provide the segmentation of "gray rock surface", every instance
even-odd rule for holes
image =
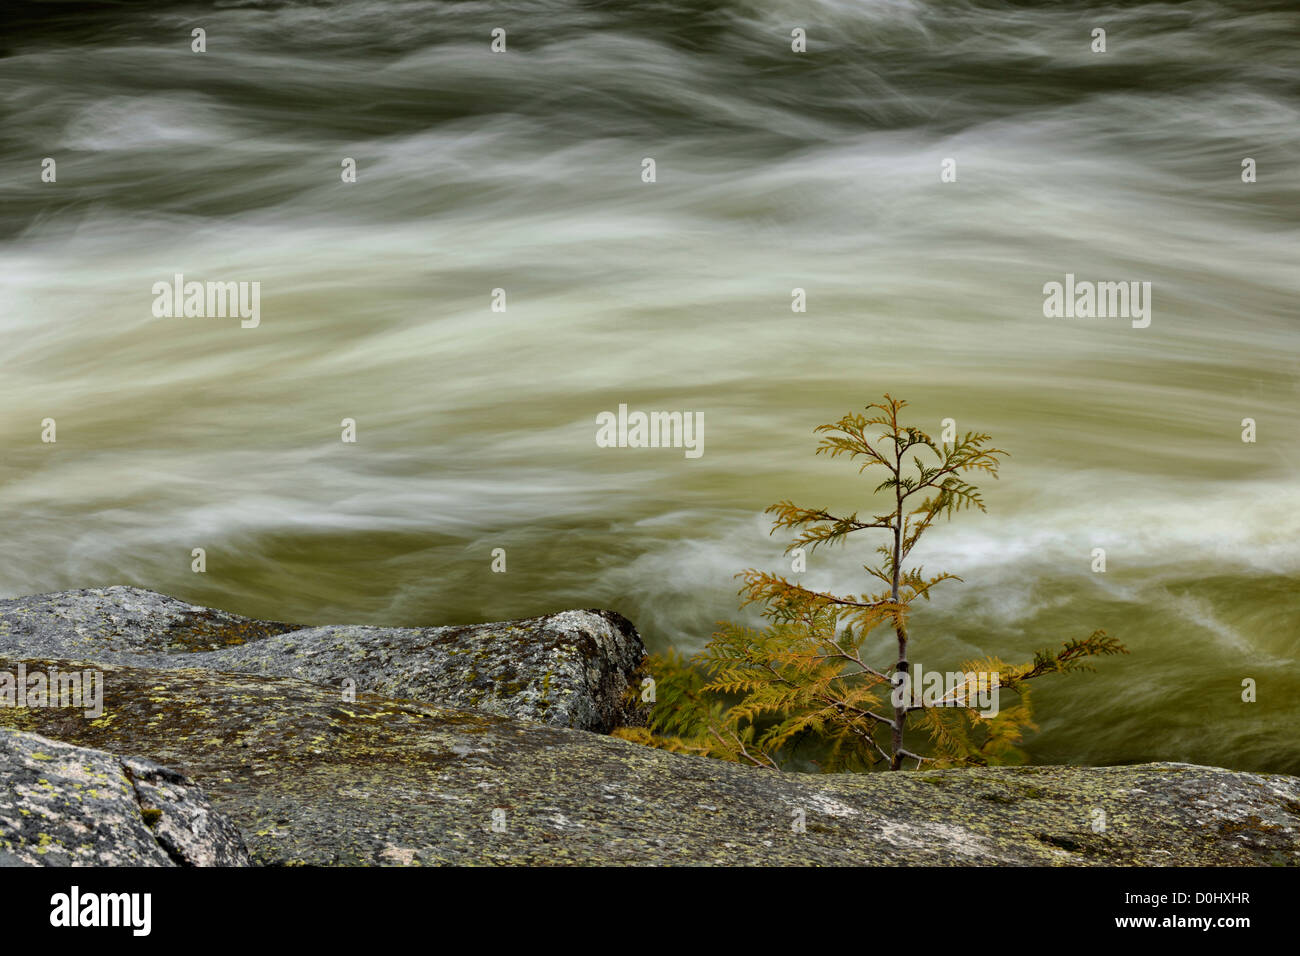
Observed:
[[[0,708],[0,723],[112,751],[142,753],[195,779],[242,831],[254,861],[263,864],[892,864],[1251,865],[1300,864],[1300,778],[1172,764],[1101,768],[1037,767],[835,775],[785,774],[655,750],[603,735],[369,695],[341,705],[334,689],[293,679],[195,669],[166,671],[107,664],[105,714],[91,721],[74,710]],[[31,661],[34,668],[80,666],[73,662]]]
[[[350,679],[352,688],[454,708],[466,708],[602,733],[643,719],[627,692],[646,653],[632,623],[612,611],[571,610],[532,619],[458,627],[402,628],[350,626],[302,627],[281,622],[260,621],[190,604],[146,590],[121,586],[50,593],[0,601],[0,653],[39,658],[69,658],[161,668],[202,667],[222,671],[296,677],[341,689]]]
[[[656,750],[576,728],[605,730],[633,715],[621,709],[644,652],[631,624],[608,612],[571,611],[531,620],[457,628],[302,627],[247,619],[131,588],[106,588],[0,601],[0,671],[102,671],[103,714],[76,707],[0,707],[0,863],[242,863],[241,833],[253,861],[262,864],[982,864],[1183,865],[1300,864],[1300,779],[1176,764],[1102,768],[1034,767],[841,775],[785,774]],[[355,700],[340,692],[346,678],[356,681]]]
[[[181,775],[145,759],[118,756],[30,734],[0,729],[0,861],[7,865],[248,866],[248,853],[237,827],[212,808],[201,789]]]

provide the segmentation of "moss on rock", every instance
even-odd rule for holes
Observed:
[[[295,679],[194,669],[165,671],[113,664],[105,667],[105,719],[90,721],[73,711],[0,709],[0,724],[115,752],[142,753],[200,783],[218,809],[239,825],[255,862],[278,865],[323,864],[878,864],[1231,865],[1300,863],[1300,779],[1175,764],[1098,768],[1036,767],[851,775],[782,774],[646,748],[593,733],[366,694],[344,703],[336,689]],[[28,660],[28,667],[83,667],[85,662]]]

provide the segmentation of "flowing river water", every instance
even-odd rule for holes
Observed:
[[[789,566],[760,511],[777,500],[867,512],[871,489],[847,463],[814,456],[814,428],[889,392],[910,400],[917,425],[988,431],[1013,456],[984,491],[988,509],[935,528],[915,554],[928,568],[962,575],[914,618],[914,658],[937,670],[986,653],[1012,660],[1105,627],[1133,653],[1037,686],[1034,762],[1109,763],[1161,759],[1300,773],[1300,359],[1300,165],[1300,13],[1292,3],[1202,1],[1104,6],[895,0],[364,2],[21,6],[0,34],[0,594],[129,583],[251,615],[290,621],[430,625],[532,615],[575,606],[611,606],[634,620],[651,649],[700,649],[717,619],[736,618],[736,571]],[[596,415],[619,408],[703,412],[704,451],[597,447]],[[1044,317],[1044,283],[1077,279],[1151,282],[1151,320]],[[153,315],[154,283],[185,279],[260,282],[260,321]],[[875,540],[813,555],[805,581],[859,591]],[[807,53],[791,51],[793,29],[807,30]],[[192,28],[206,30],[206,53],[191,51]],[[356,443],[341,442],[342,419],[356,420]],[[494,548],[506,549],[507,573],[492,573]],[[1093,29],[1106,29],[1107,52],[1091,51]],[[491,52],[493,29],[506,30],[506,53]],[[356,160],[357,182],[342,182],[343,159]],[[1243,679],[1257,682],[1257,702],[1242,702]],[[56,182],[42,182],[43,158],[56,160]],[[192,549],[202,547],[207,573],[192,572]]]

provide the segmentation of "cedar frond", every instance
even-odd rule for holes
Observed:
[[[1128,653],[1122,644],[1102,631],[1035,654],[1034,660],[1011,668],[995,656],[962,663],[961,678],[929,705],[919,696],[895,711],[891,678],[903,661],[870,662],[863,657],[863,644],[881,625],[893,628],[903,649],[908,647],[910,606],[942,583],[962,578],[905,564],[909,554],[935,522],[969,510],[985,511],[983,495],[967,477],[975,473],[995,478],[1005,451],[991,446],[991,435],[970,431],[951,443],[938,443],[922,429],[898,421],[907,403],[886,394],[883,400],[817,428],[817,454],[858,461],[860,471],[882,469],[872,494],[889,499],[889,510],[838,515],[825,508],[804,508],[787,499],[769,507],[773,529],[796,532],[788,550],[843,543],[860,532],[883,531],[879,562],[862,568],[883,590],[844,595],[810,589],[779,574],[750,568],[740,573],[742,606],[759,604],[766,623],[760,630],[722,622],[701,653],[687,661],[674,654],[652,657],[646,669],[656,681],[656,698],[645,727],[619,728],[614,735],[638,743],[775,770],[808,745],[822,771],[856,771],[878,766],[901,767],[904,759],[941,767],[1020,762],[1025,734],[1034,730],[1027,682],[1043,675],[1091,669],[1091,657]],[[931,742],[930,756],[919,755],[898,742],[911,716]],[[997,712],[989,716],[979,711],[980,675],[995,675]]]

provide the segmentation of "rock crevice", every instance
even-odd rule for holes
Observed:
[[[179,866],[242,866],[251,862],[240,832],[224,815],[214,810],[202,788],[180,774],[141,758],[123,757],[27,733],[0,729],[0,862],[12,865]]]

